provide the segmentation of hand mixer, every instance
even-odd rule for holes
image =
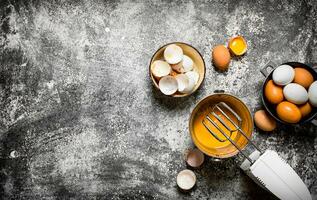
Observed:
[[[271,150],[261,151],[249,138],[245,132],[241,128],[243,121],[239,115],[229,106],[225,102],[220,102],[213,106],[210,111],[205,117],[202,122],[205,127],[211,135],[221,142],[229,141],[233,145],[234,145],[245,158],[240,167],[250,178],[263,188],[283,200],[311,200],[312,198],[306,186],[297,174],[276,152]],[[231,137],[235,131],[242,134],[247,140],[256,150],[248,156]],[[224,137],[224,139],[218,135],[220,132]],[[217,131],[213,131],[212,125]]]

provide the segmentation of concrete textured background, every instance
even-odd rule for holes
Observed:
[[[188,120],[192,109],[199,100],[218,89],[222,89],[241,98],[249,107],[252,113],[261,107],[260,94],[261,85],[264,79],[258,70],[267,62],[271,60],[277,63],[296,61],[308,63],[317,61],[317,2],[296,0],[268,1],[134,1],[83,0],[77,1],[42,1],[0,0],[0,195],[0,199],[275,199],[255,184],[237,167],[242,158],[238,156],[219,162],[208,159],[200,170],[194,170],[198,179],[197,185],[191,193],[183,194],[177,190],[175,178],[179,171],[186,168],[183,158],[184,150],[193,147],[188,130]],[[173,99],[163,96],[154,88],[148,75],[148,66],[151,56],[161,46],[172,41],[180,41],[191,44],[200,51],[206,63],[206,78],[201,88],[190,97]],[[272,133],[264,133],[255,129],[253,140],[263,149],[274,149],[294,168],[309,188],[313,198],[317,200],[317,128],[309,124],[303,126],[287,127],[281,125]],[[232,61],[229,70],[223,74],[214,70],[210,58],[210,51],[214,45],[227,43],[228,38],[239,33],[246,38],[249,46],[247,54],[241,59]]]

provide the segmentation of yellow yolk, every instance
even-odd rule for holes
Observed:
[[[220,148],[225,147],[232,144],[226,138],[216,127],[211,124],[206,119],[205,121],[208,126],[220,139],[225,140],[227,140],[225,142],[221,142],[216,139],[205,127],[202,123],[202,121],[205,117],[210,111],[206,110],[205,112],[202,112],[195,118],[194,123],[194,130],[195,136],[200,144],[201,145],[208,149],[211,148]],[[219,125],[219,128],[223,130],[229,137],[230,135],[230,131],[229,131],[216,119],[210,115],[209,115],[213,121]],[[232,130],[236,128],[223,116],[222,116],[220,112],[216,112],[229,126]],[[232,139],[235,139],[237,136],[237,131],[234,131],[231,136]],[[228,112],[227,115],[229,115],[233,120],[233,116],[231,116]]]
[[[245,52],[247,48],[247,45],[244,39],[240,36],[236,37],[230,40],[229,44],[229,48],[232,52],[233,53],[238,56],[243,55]]]

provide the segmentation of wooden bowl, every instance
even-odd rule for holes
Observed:
[[[202,121],[208,113],[210,117],[211,107],[221,102],[224,102],[228,105],[241,117],[242,121],[241,128],[246,134],[251,139],[253,128],[253,119],[249,110],[247,106],[238,98],[232,95],[223,93],[218,94],[213,94],[204,98],[196,105],[191,114],[189,124],[189,129],[191,137],[196,147],[204,153],[209,156],[216,158],[227,158],[236,155],[239,151],[230,141],[220,142],[206,129],[202,123]],[[232,134],[231,139],[243,150],[248,143],[248,140],[239,132],[237,131]],[[219,131],[217,135],[222,139],[226,139]],[[226,114],[230,115],[229,113]]]
[[[194,64],[194,70],[198,72],[199,74],[199,79],[193,90],[189,93],[181,93],[177,92],[169,96],[176,97],[184,97],[189,95],[195,92],[201,85],[205,77],[205,63],[202,56],[198,51],[198,50],[188,44],[180,42],[174,42],[165,45],[159,48],[152,57],[150,62],[149,69],[150,76],[155,87],[159,90],[159,85],[158,87],[159,80],[156,79],[151,72],[151,66],[154,61],[159,60],[163,60],[164,58],[163,57],[164,51],[167,46],[171,44],[175,44],[179,46],[183,49],[184,54],[188,56],[193,60]]]

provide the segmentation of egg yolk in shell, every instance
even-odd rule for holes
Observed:
[[[229,48],[232,52],[233,53],[238,56],[242,55],[246,52],[247,46],[246,42],[241,36],[237,36],[239,37],[236,37],[230,40],[229,44]]]

